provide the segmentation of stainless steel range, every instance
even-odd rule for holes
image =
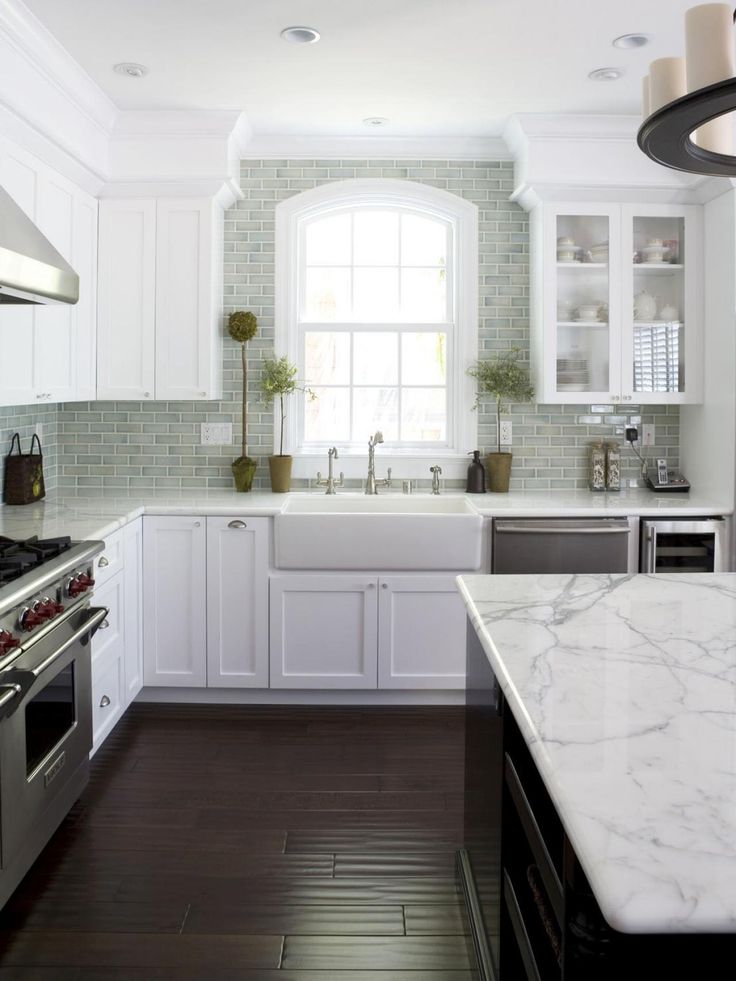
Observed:
[[[105,619],[108,609],[91,607],[91,590],[94,585],[92,559],[103,549],[103,542],[72,543],[69,538],[17,541],[0,537],[0,907],[5,903],[80,794],[87,781],[89,753],[92,745],[90,638]]]

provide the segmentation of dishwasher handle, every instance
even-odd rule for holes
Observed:
[[[557,535],[576,534],[594,535],[609,534],[630,534],[631,530],[627,522],[607,523],[601,526],[592,522],[582,522],[574,524],[569,522],[563,525],[527,523],[524,522],[500,521],[495,522],[495,533],[500,534],[553,534]]]

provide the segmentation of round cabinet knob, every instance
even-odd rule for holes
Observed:
[[[111,703],[109,696],[103,695],[99,703],[101,708],[107,708]]]
[[[383,583],[381,588],[385,590],[388,589],[388,585],[387,583]]]
[[[247,528],[246,523],[241,520],[234,520],[228,523],[228,527],[232,529],[243,529]]]
[[[371,589],[375,588],[375,584],[373,582],[369,582],[367,585],[368,590],[369,589]]]
[[[201,391],[199,394],[201,398],[207,398],[207,392],[205,391]]]
[[[109,566],[109,561],[104,555],[99,559],[98,563],[98,567],[101,568],[105,568]]]
[[[144,398],[150,398],[150,392],[143,392]]]
[[[201,527],[201,522],[198,521],[194,523],[194,527],[197,528]]]

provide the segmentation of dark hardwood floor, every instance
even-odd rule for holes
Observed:
[[[317,981],[472,981],[475,975],[453,857],[462,832],[463,710],[446,708],[369,709],[155,706],[133,706],[94,759],[88,789],[0,915],[0,981],[116,981],[139,978],[149,981]]]

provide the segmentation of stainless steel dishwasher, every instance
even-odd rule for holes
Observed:
[[[495,519],[493,527],[492,571],[497,574],[548,574],[625,573],[629,570],[629,540],[631,529],[627,519],[592,518],[588,519]]]

